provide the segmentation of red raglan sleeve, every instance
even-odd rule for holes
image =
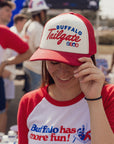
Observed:
[[[104,108],[109,122],[113,132],[114,132],[114,84],[109,84],[105,86],[104,87],[102,92],[103,102]]]
[[[21,54],[27,51],[29,48],[28,44],[21,39],[20,37],[15,34],[16,33],[11,32],[9,28],[5,26],[0,26],[0,44],[4,49],[9,48],[10,48]]]
[[[41,101],[44,96],[44,93],[42,89],[38,89],[33,91],[32,91],[24,95],[21,99],[19,105],[17,118],[18,130],[18,144],[28,144],[28,134],[29,130],[27,126],[27,120],[30,114],[38,103]]]
[[[24,96],[23,96],[19,104],[18,113],[17,117],[18,129],[18,144],[28,144],[28,135],[27,120],[27,116],[28,118],[27,113],[28,101],[26,97]]]

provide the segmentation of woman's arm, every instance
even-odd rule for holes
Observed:
[[[32,54],[29,48],[27,51],[21,54],[19,54],[15,57],[13,57],[5,61],[6,66],[7,65],[18,64],[24,61],[29,59]]]
[[[15,57],[11,57],[13,58],[8,59],[5,61],[1,63],[0,68],[0,76],[2,75],[1,72],[3,72],[4,67],[7,65],[17,64],[22,62],[28,59],[29,59],[32,54],[32,53],[29,48],[28,44],[25,42],[18,36],[9,30],[9,28],[5,26],[0,26],[0,33],[2,36],[0,38],[0,44],[3,49],[9,48],[14,50],[19,54]]]
[[[88,101],[88,104],[90,113],[91,133],[91,140],[92,144],[97,144],[95,143],[99,144],[103,143],[104,144],[113,144],[114,142],[114,135],[109,123],[105,112],[104,109],[102,99],[95,101]]]
[[[28,106],[27,105],[27,100],[23,97],[25,96],[23,96],[19,104],[18,112],[17,116],[18,130],[18,144],[28,144],[28,135],[27,120],[27,110]]]
[[[32,54],[30,50],[28,49],[27,51],[23,53],[16,56],[17,57],[12,57],[12,58],[2,62],[0,65],[0,76],[6,77],[8,77],[4,75],[6,74],[4,70],[5,66],[9,65],[16,64],[20,63],[30,58],[31,54]]]
[[[102,99],[98,99],[100,100],[89,101],[88,99],[87,102],[89,107],[90,115],[91,134],[91,143],[94,144],[113,144],[114,142],[114,136],[113,132],[111,128],[105,112],[103,105]],[[95,66],[90,58],[80,58],[79,60],[84,63],[73,73],[75,73],[75,77],[79,79],[80,83],[81,90],[82,90],[85,95],[86,98],[89,99],[99,98],[101,95],[101,93],[105,78],[104,74]]]

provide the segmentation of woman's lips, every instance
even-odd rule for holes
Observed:
[[[74,77],[72,76],[73,77],[62,78],[58,78],[59,80],[65,82],[70,80]]]

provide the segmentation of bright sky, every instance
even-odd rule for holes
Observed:
[[[101,12],[100,13],[104,16],[106,16],[110,18],[114,18],[114,0],[100,0],[100,4],[99,2]]]

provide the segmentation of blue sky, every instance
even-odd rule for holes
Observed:
[[[100,0],[100,8],[101,12],[100,13],[104,16],[111,18],[114,18],[114,0]]]

